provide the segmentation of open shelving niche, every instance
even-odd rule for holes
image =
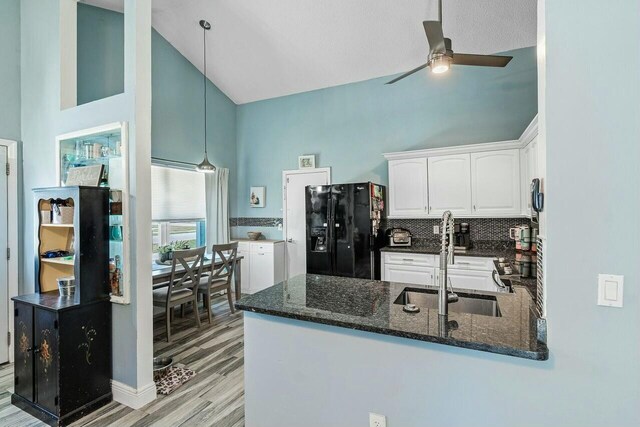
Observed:
[[[103,184],[109,186],[110,190],[121,190],[122,198],[118,210],[114,209],[119,203],[110,202],[112,211],[109,217],[110,231],[112,226],[121,226],[121,239],[109,241],[109,259],[120,258],[120,269],[121,275],[118,290],[111,293],[111,302],[121,304],[129,304],[130,300],[129,207],[129,172],[128,149],[128,122],[117,122],[61,135],[56,138],[56,173],[58,186],[65,186],[69,169],[74,167],[100,164],[104,165]],[[73,266],[74,260],[43,261],[42,265],[48,265],[51,269],[58,268],[60,272],[70,270],[66,264]],[[105,148],[104,152],[100,149],[100,155],[94,156],[93,151],[88,157],[85,152],[85,145],[97,144]],[[42,230],[74,229],[68,225],[50,224],[43,224]]]

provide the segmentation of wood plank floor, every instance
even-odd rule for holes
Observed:
[[[214,318],[211,326],[204,315],[201,329],[196,329],[192,313],[188,310],[184,318],[176,315],[172,324],[172,343],[166,343],[163,316],[154,320],[154,352],[156,356],[173,355],[176,366],[184,366],[196,371],[196,376],[168,396],[160,396],[155,401],[138,410],[113,402],[71,425],[98,427],[108,426],[135,427],[155,426],[159,427],[194,426],[237,427],[244,426],[243,354],[243,321],[242,312],[230,313],[225,295],[212,300]],[[13,386],[13,365],[0,365],[0,426],[47,426],[9,403]]]

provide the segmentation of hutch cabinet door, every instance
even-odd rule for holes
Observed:
[[[33,306],[15,303],[14,318],[14,336],[14,379],[15,393],[20,396],[32,402],[34,401],[34,385],[33,370],[34,356],[33,349],[34,345],[33,340]]]
[[[36,402],[43,408],[55,415],[58,415],[58,364],[59,360],[58,345],[58,326],[57,313],[46,310],[35,308],[35,341],[38,347],[34,353],[35,357]]]

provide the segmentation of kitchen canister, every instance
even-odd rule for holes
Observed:
[[[50,210],[44,210],[40,211],[40,223],[43,224],[51,224],[52,218],[52,211]]]
[[[61,297],[72,297],[75,292],[75,277],[71,276],[63,277],[57,278],[57,282],[59,293]]]
[[[54,208],[52,214],[52,224],[73,224],[74,207],[54,205]]]

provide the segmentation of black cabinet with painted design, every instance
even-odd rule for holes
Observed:
[[[14,383],[15,387],[12,403],[51,425],[66,425],[110,401],[112,396],[110,387],[111,371],[111,304],[106,301],[66,307],[47,294],[38,299],[39,294],[14,298],[15,333],[14,337],[15,351]]]
[[[63,187],[34,190],[37,213],[35,239],[36,258],[35,267],[35,285],[36,293],[14,297],[14,393],[11,400],[13,404],[52,426],[67,425],[112,400],[111,387],[112,368],[111,305],[109,298],[109,247],[108,208],[109,188]],[[58,290],[57,279],[75,277],[75,292],[68,296],[61,296]]]

